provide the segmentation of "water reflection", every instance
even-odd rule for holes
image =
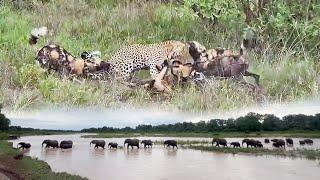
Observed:
[[[176,156],[177,154],[177,149],[165,149],[164,151],[165,155],[170,156],[168,157],[172,156]]]

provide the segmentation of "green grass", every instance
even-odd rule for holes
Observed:
[[[26,156],[21,160],[14,160],[13,157],[18,154],[21,153],[17,150],[12,148],[12,147],[11,143],[4,141],[0,141],[0,163],[1,167],[5,167],[5,169],[10,171],[20,176],[20,178],[29,179],[41,179],[45,180],[64,179],[72,180],[87,179],[82,177],[74,175],[71,175],[67,173],[63,172],[64,173],[56,173],[52,171],[50,167],[46,162],[31,158],[31,157]]]
[[[315,160],[320,159],[320,150],[312,150],[302,149],[292,150],[276,149],[256,148],[234,148],[228,147],[224,148],[212,146],[192,145],[181,146],[184,148],[197,150],[222,153],[240,154],[261,155],[270,155],[287,157],[298,158],[298,157],[302,158],[306,158],[311,160]]]
[[[268,132],[266,131],[262,131],[260,132],[252,132],[248,133],[242,132],[226,132],[204,133],[178,133],[180,132],[174,133],[167,132],[163,133],[158,132],[156,133],[99,133],[95,135],[85,135],[81,137],[88,138],[111,138],[132,137],[222,137],[226,138],[239,137],[290,137],[311,138],[320,138],[320,131],[272,131]]]
[[[7,140],[9,139],[9,135],[24,136],[34,136],[39,135],[54,135],[69,134],[73,134],[78,132],[61,131],[57,131],[43,130],[35,130],[33,131],[0,131],[0,140]]]
[[[197,145],[201,144],[202,145],[207,145],[212,143],[206,140],[177,140],[177,144],[183,146],[189,145],[193,145],[197,144]],[[163,145],[164,141],[162,140],[157,140],[152,143],[159,145]]]
[[[38,48],[50,42],[57,43],[73,54],[79,56],[82,51],[100,50],[105,61],[117,50],[122,46],[133,43],[155,43],[170,39],[186,41],[191,40],[196,40],[204,44],[207,48],[222,47],[239,49],[239,43],[242,32],[243,23],[238,22],[237,30],[225,24],[231,31],[210,25],[195,16],[191,10],[179,5],[170,3],[131,1],[97,0],[93,1],[75,0],[71,2],[65,1],[51,1],[44,3],[33,1],[23,1],[20,10],[13,8],[9,1],[0,7],[0,101],[10,108],[17,111],[46,105],[57,106],[62,103],[71,106],[92,106],[115,107],[127,106],[144,107],[155,104],[160,108],[189,111],[210,111],[232,109],[256,104],[262,101],[279,102],[295,101],[319,95],[319,65],[314,57],[303,51],[297,54],[288,49],[280,50],[272,46],[272,42],[266,42],[266,52],[261,55],[249,51],[250,71],[260,74],[264,93],[260,94],[251,93],[251,89],[232,81],[218,81],[206,84],[202,91],[191,85],[185,88],[177,87],[168,97],[153,93],[141,88],[131,89],[117,82],[100,83],[87,81],[82,84],[70,81],[62,81],[55,75],[47,75],[35,63],[36,48],[31,47],[27,43],[30,31],[35,27],[45,26],[53,30],[52,35],[46,37],[40,41]],[[252,82],[251,77],[246,80]]]

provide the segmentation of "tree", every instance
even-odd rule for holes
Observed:
[[[5,117],[5,115],[1,113],[2,106],[0,103],[0,131],[7,130],[9,128],[10,124],[11,123],[9,119]]]
[[[283,123],[282,122],[279,118],[272,114],[267,114],[263,116],[262,130],[267,131],[271,131],[282,130]]]
[[[236,129],[239,131],[260,131],[261,129],[261,123],[258,121],[261,119],[261,115],[254,113],[248,113],[246,116],[237,118],[235,121]]]

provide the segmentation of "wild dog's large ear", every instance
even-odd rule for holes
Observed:
[[[223,48],[217,48],[215,49],[216,51],[218,56],[220,56],[224,53],[225,49]]]
[[[173,66],[178,66],[183,64],[181,62],[177,60],[173,60],[172,63]]]
[[[188,44],[189,52],[191,55],[197,52],[197,48],[195,43],[192,41],[188,41],[187,44]]]
[[[187,45],[188,43],[189,53],[192,57],[194,61],[197,61],[201,56],[205,56],[203,54],[207,53],[206,52],[206,48],[202,45],[199,43],[195,41],[189,41],[188,40]]]

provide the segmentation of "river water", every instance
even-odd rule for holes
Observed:
[[[178,150],[166,149],[161,145],[157,145],[151,149],[119,149],[115,150],[111,149],[94,149],[88,145],[92,138],[80,138],[80,134],[75,135],[61,135],[39,136],[28,136],[12,141],[14,146],[21,141],[32,143],[31,149],[25,154],[46,161],[54,171],[61,172],[66,172],[98,180],[113,179],[128,179],[132,180],[151,179],[181,179],[185,180],[202,179],[209,179],[230,180],[234,179],[241,180],[258,180],[282,179],[299,180],[303,179],[314,180],[318,180],[320,176],[320,162],[297,158],[296,159],[272,156],[256,156],[252,155],[230,154],[207,152],[179,148]],[[41,144],[44,139],[71,140],[75,143],[72,150],[50,149],[41,148]],[[107,138],[105,142],[118,142],[118,144],[123,145],[124,138]],[[316,138],[314,146],[305,146],[308,148],[319,148],[319,139]],[[142,138],[141,136],[140,140],[145,139],[161,140],[169,138]],[[199,140],[199,138],[173,138],[176,139]],[[236,138],[226,139],[230,142],[240,140]],[[210,141],[209,137],[200,139]]]

